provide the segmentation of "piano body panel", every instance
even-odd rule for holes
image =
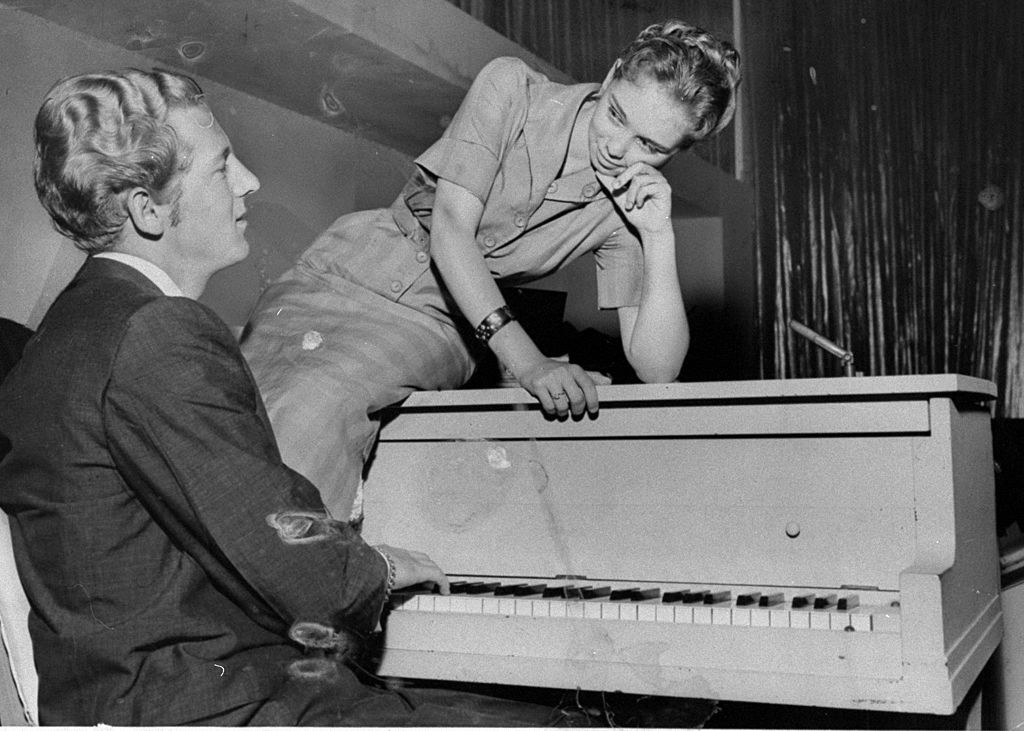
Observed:
[[[1001,637],[991,444],[986,403],[995,393],[991,383],[962,376],[937,376],[599,387],[602,406],[597,418],[561,422],[546,419],[522,390],[416,393],[386,420],[366,482],[366,539],[426,551],[450,574],[515,578],[583,574],[589,583],[607,581],[791,587],[789,593],[855,591],[893,595],[901,613],[899,633],[844,633],[791,629],[762,628],[724,627],[614,628],[616,643],[601,645],[591,629],[567,629],[564,623],[514,621],[461,614],[426,617],[417,612],[392,611],[385,630],[381,674],[461,680],[928,713],[952,713]],[[589,659],[559,634],[593,641],[592,654],[609,647],[629,648],[633,655]],[[523,635],[542,637],[537,657],[499,651]],[[653,631],[668,648],[643,659],[635,656]],[[468,620],[483,627],[469,646],[463,644]]]
[[[974,402],[932,398],[932,425],[935,438],[921,444],[915,460],[917,501],[918,561],[902,575],[901,586],[905,624],[904,657],[909,666],[918,663],[944,664],[948,669],[955,698],[962,699],[1002,637],[998,543],[993,524],[995,493],[989,412]],[[940,614],[930,610],[936,603],[944,609]]]
[[[679,581],[681,571],[689,582],[748,583],[752,574],[765,584],[839,587],[842,583],[893,589],[899,586],[899,568],[914,561],[913,493],[889,489],[891,479],[912,482],[911,447],[907,442],[856,436],[829,439],[809,437],[775,438],[502,441],[497,439],[433,443],[381,442],[367,489],[367,529],[372,540],[397,541],[411,548],[430,547],[431,556],[451,574],[483,573],[479,545],[508,546],[516,550],[488,552],[487,573],[511,576],[552,576],[571,573],[616,580],[635,576],[638,555],[650,580]]]
[[[920,666],[907,674],[900,661],[900,637],[894,633],[837,633],[767,628],[723,628],[712,626],[686,626],[685,642],[680,642],[672,626],[646,625],[608,628],[609,622],[575,623],[564,620],[505,617],[498,632],[491,618],[473,615],[403,613],[395,626],[389,626],[389,648],[378,673],[418,678],[436,678],[440,666],[450,680],[711,699],[919,713],[954,713],[962,697],[953,694],[945,665]],[[429,649],[423,648],[423,636],[433,638]]]

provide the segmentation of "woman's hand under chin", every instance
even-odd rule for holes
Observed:
[[[630,224],[642,234],[650,233],[654,234],[671,229],[671,186],[659,170],[645,163],[635,163],[616,176],[610,176],[596,171],[596,177],[609,193],[618,209]]]

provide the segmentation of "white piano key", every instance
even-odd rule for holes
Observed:
[[[732,624],[738,626],[751,626],[752,622],[752,611],[746,608],[732,609]]]
[[[434,602],[431,611],[440,612],[447,612],[451,611],[451,596],[442,595],[434,596]]]
[[[790,612],[790,628],[806,629],[810,629],[810,611],[805,611],[795,610]]]
[[[532,606],[533,616],[538,617],[546,617],[551,616],[551,608],[552,602],[547,600],[540,599],[536,600],[532,600]]]
[[[827,630],[831,629],[830,611],[826,610],[818,610],[810,614],[810,626],[812,629]]]
[[[689,606],[675,606],[674,622],[680,624],[693,624],[694,622],[693,608]]]
[[[790,612],[787,610],[770,610],[770,627],[790,627]]]
[[[855,631],[871,631],[871,615],[867,613],[852,612],[850,616],[851,624]]]
[[[419,596],[413,593],[412,595],[398,596],[392,599],[392,610],[398,610],[415,611],[418,609],[419,601]]]
[[[599,604],[600,608],[600,617],[605,620],[620,620],[620,606],[617,604],[609,602],[602,602]]]
[[[662,605],[648,604],[645,603],[636,605],[637,621],[658,621],[658,611]]]
[[[465,611],[466,597],[462,596],[451,596],[450,599],[449,611],[456,613],[462,613]]]
[[[639,617],[639,609],[641,605],[633,604],[623,604],[617,604],[619,619],[626,621],[637,621]]]
[[[566,617],[573,619],[584,619],[584,607],[583,602],[577,601],[569,601],[565,603],[566,605]]]
[[[850,628],[850,614],[847,612],[829,612],[830,628],[834,631],[846,631],[849,626]]]
[[[482,610],[484,614],[502,614],[501,607],[501,600],[494,597],[486,597],[483,599]]]
[[[771,626],[770,616],[772,611],[759,609],[751,609],[751,626],[758,627],[766,627]]]
[[[727,607],[711,607],[711,623],[717,625],[728,625],[732,624],[732,610]]]
[[[655,615],[656,621],[660,622],[675,623],[675,608],[664,604],[655,606]]]
[[[712,614],[711,607],[702,605],[692,607],[693,617],[693,624],[712,624]]]
[[[467,613],[473,613],[478,614],[482,613],[482,607],[483,597],[467,597],[465,601],[465,606],[463,611]]]
[[[587,601],[582,602],[584,609],[583,618],[593,619],[597,619],[601,618],[601,602],[585,602]]]
[[[568,616],[567,607],[567,603],[563,601],[548,601],[549,616],[556,618],[564,618]]]
[[[527,599],[516,599],[514,602],[515,608],[514,613],[518,616],[533,616],[533,600]]]

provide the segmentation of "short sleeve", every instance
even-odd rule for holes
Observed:
[[[598,306],[603,309],[615,309],[621,307],[639,305],[642,288],[643,266],[643,253],[639,239],[631,233],[626,226],[622,226],[594,251],[597,270],[597,282]]]
[[[482,201],[486,201],[508,147],[518,136],[526,120],[530,84],[547,81],[546,77],[530,68],[520,59],[508,57],[493,59],[478,74],[454,117],[441,138],[417,159],[416,164],[429,176],[449,180],[468,190]]]

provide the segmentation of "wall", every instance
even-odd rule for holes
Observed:
[[[390,203],[403,184],[411,165],[407,156],[197,76],[239,156],[261,179],[262,189],[251,198],[249,236],[253,249],[249,259],[215,276],[202,299],[235,328],[243,324],[262,284],[280,273],[320,230],[345,211]],[[31,180],[33,118],[48,88],[59,78],[72,73],[131,65],[146,69],[154,66],[147,58],[21,12],[0,6],[0,136],[3,140],[3,154],[0,158],[0,307],[0,315],[35,328],[48,306],[74,273],[84,257],[67,241],[54,232],[35,195]]]

